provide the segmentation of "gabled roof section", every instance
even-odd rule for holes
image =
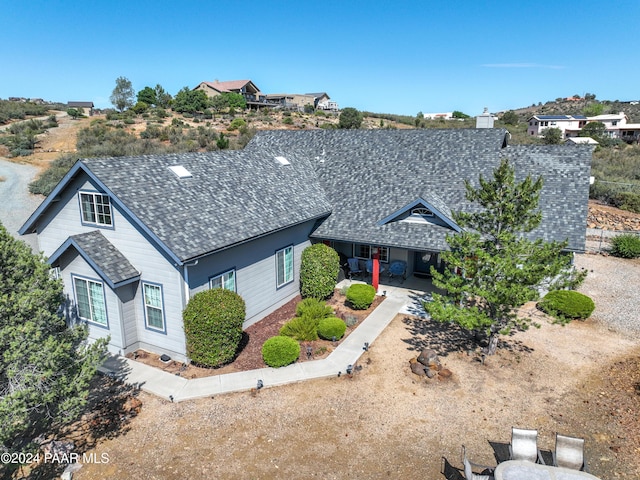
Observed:
[[[533,118],[539,120],[546,121],[550,120],[555,121],[562,120],[566,121],[585,120],[588,118],[583,115],[534,115],[529,119]]]
[[[247,93],[255,93],[259,92],[258,87],[250,80],[234,80],[232,81],[227,81],[219,82],[221,81],[209,82],[201,82],[203,83],[219,92],[232,92],[239,91],[244,88],[246,88]]]
[[[84,259],[112,289],[140,280],[140,274],[122,253],[97,230],[91,232],[70,236],[51,256],[48,260],[50,264],[55,264],[59,257],[72,246]]]
[[[418,198],[381,220],[377,222],[377,225],[384,225],[391,222],[396,221],[404,217],[410,211],[418,207],[422,207],[427,209],[435,215],[441,221],[457,232],[461,232],[461,229],[455,222],[452,217],[451,209],[435,194],[424,194],[423,196]]]

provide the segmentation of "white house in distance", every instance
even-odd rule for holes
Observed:
[[[543,131],[549,128],[557,128],[561,130],[563,137],[567,136],[567,131],[575,132],[579,132],[582,127],[587,124],[588,118],[582,115],[535,115],[528,119],[527,133],[532,136],[538,136],[542,135]]]
[[[437,119],[449,120],[453,119],[453,112],[444,112],[440,113],[424,113],[423,115],[425,119],[430,120],[439,120]]]
[[[606,135],[612,138],[621,139],[628,142],[637,142],[640,137],[640,124],[636,124],[628,123],[628,116],[623,112],[615,114],[607,114],[591,117],[587,117],[579,115],[534,115],[528,121],[528,134],[534,136],[540,136],[547,128],[557,128],[561,130],[563,138],[578,137],[580,132],[585,125],[590,122],[599,122],[604,124]]]

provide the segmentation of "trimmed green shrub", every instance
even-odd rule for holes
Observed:
[[[612,241],[611,253],[615,256],[625,258],[635,258],[640,257],[640,235],[628,234],[622,234],[613,238]]]
[[[354,284],[349,287],[346,294],[347,300],[355,310],[363,310],[368,308],[374,300],[376,292],[375,288],[371,285],[365,284]]]
[[[317,327],[319,319],[307,316],[295,317],[283,325],[278,333],[282,336],[290,337],[298,341],[312,341],[318,339]]]
[[[288,365],[295,362],[298,358],[300,354],[300,345],[292,338],[285,336],[274,336],[265,341],[262,348],[262,356],[264,361],[268,366],[277,368]]]
[[[331,306],[327,305],[324,301],[313,298],[307,298],[296,304],[296,316],[301,317],[305,316],[316,319],[316,324],[320,319],[330,317],[334,315],[334,312]]]
[[[231,361],[235,356],[242,338],[242,328],[246,313],[244,300],[233,291],[222,289],[210,289],[198,293],[190,299],[183,313],[184,327],[188,357],[196,364],[211,367],[218,367]]]
[[[570,290],[556,290],[548,293],[538,304],[539,308],[546,313],[560,320],[581,319],[585,319],[589,317],[595,308],[593,300],[589,297],[576,291]]]
[[[300,272],[301,294],[303,298],[310,298],[325,299],[332,295],[335,288],[340,267],[340,260],[338,254],[333,248],[321,243],[317,243],[308,247],[302,252]]]
[[[244,119],[240,118],[236,118],[232,120],[232,121],[227,129],[227,130],[231,131],[239,129],[241,127],[246,126],[246,123]]]
[[[324,339],[331,340],[335,337],[336,341],[344,336],[346,330],[346,326],[345,322],[341,319],[336,317],[331,317],[320,320],[317,330],[319,336]]]

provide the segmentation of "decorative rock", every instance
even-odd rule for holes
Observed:
[[[436,376],[438,372],[429,368],[425,370],[426,376],[431,379],[432,378]]]
[[[410,368],[412,372],[413,373],[419,376],[424,376],[425,374],[425,366],[420,363],[415,360],[417,359],[411,359],[409,363],[410,363]]]
[[[421,363],[426,366],[429,366],[430,363],[434,361],[438,361],[439,362],[437,354],[433,349],[424,349],[417,358],[417,361]]]
[[[444,368],[439,371],[439,376],[444,379],[449,378],[452,376],[452,372],[448,369],[446,368]]]

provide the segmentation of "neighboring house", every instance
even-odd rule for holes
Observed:
[[[627,123],[620,128],[620,139],[628,143],[640,143],[640,124],[636,123],[635,124]]]
[[[453,114],[453,112],[446,112],[442,113],[424,113],[423,116],[425,119],[432,120],[436,120],[440,119],[445,120],[450,120],[454,119]]]
[[[243,80],[227,81],[221,82],[217,80],[213,82],[202,82],[192,90],[203,90],[210,98],[224,93],[238,93],[242,95],[247,102],[248,107],[254,106],[262,103],[260,99],[261,95],[259,88],[250,80]]]
[[[93,116],[93,110],[94,106],[93,102],[71,101],[69,101],[67,105],[69,109],[70,108],[74,108],[80,111],[83,115],[88,116]]]
[[[266,103],[274,104],[282,107],[288,109],[303,111],[306,105],[310,105],[315,108],[316,103],[315,102],[316,98],[312,95],[304,94],[267,94],[264,96]]]
[[[539,136],[543,134],[544,130],[551,128],[557,128],[561,130],[562,134],[562,138],[569,136],[568,132],[579,132],[580,130],[588,121],[587,117],[580,115],[535,115],[528,119],[527,133],[532,136]]]
[[[568,240],[568,252],[584,252],[591,151],[589,146],[508,146],[506,129],[345,130],[259,131],[243,151],[157,155],[131,158],[92,159],[79,161],[20,229],[21,234],[36,233],[42,250],[65,283],[67,320],[88,322],[91,338],[111,335],[110,351],[124,353],[140,348],[184,359],[186,354],[181,314],[191,295],[206,288],[228,288],[237,291],[247,303],[246,327],[298,295],[301,251],[312,242],[326,242],[346,256],[369,260],[377,249],[383,266],[392,260],[405,260],[410,274],[427,275],[432,267],[443,269],[440,253],[447,249],[446,236],[460,231],[451,211],[471,211],[477,207],[466,200],[464,179],[477,186],[479,174],[489,179],[503,157],[512,160],[519,178],[542,175],[545,181],[539,202],[544,221],[530,236],[550,240]]]
[[[602,122],[605,126],[605,134],[611,138],[621,138],[621,131],[627,128],[628,116],[623,112],[616,114],[605,114],[587,118],[588,122]]]
[[[338,107],[337,102],[331,102],[329,95],[325,92],[316,92],[314,93],[307,93],[305,94],[314,97],[314,107],[327,110],[329,108],[324,108],[330,104],[335,104],[335,108],[337,111]],[[324,107],[320,107],[321,104]]]

